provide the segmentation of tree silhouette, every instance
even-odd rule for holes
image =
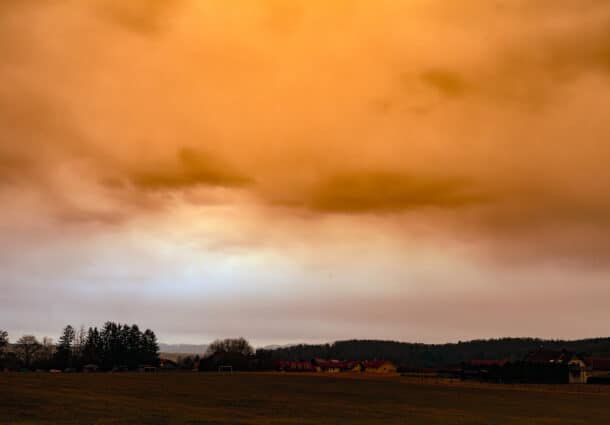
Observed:
[[[56,358],[57,364],[60,368],[72,367],[72,354],[73,344],[75,337],[75,330],[71,325],[67,325],[63,330],[61,337],[59,339],[59,343],[57,346]]]
[[[159,361],[159,348],[156,336],[152,330],[146,329],[143,335],[142,341],[143,355],[143,362],[149,364],[154,365],[158,365]]]
[[[211,343],[204,358],[199,362],[199,370],[218,370],[219,366],[230,365],[233,370],[251,370],[255,367],[253,355],[254,351],[248,341],[243,338],[217,340]]]
[[[240,354],[246,356],[250,356],[254,354],[254,350],[247,340],[242,337],[238,338],[231,338],[220,340],[216,340],[211,343],[208,348],[206,355],[209,356],[216,354],[223,353],[229,353]]]
[[[8,333],[5,331],[0,329],[0,354],[8,344],[9,340],[8,339]]]
[[[89,327],[83,349],[83,357],[82,362],[85,364],[99,364],[101,360],[102,344],[101,337],[99,331],[97,327],[93,328]]]
[[[83,343],[81,364],[95,364],[106,370],[117,368],[123,368],[134,369],[143,365],[157,366],[159,362],[159,348],[156,337],[153,331],[149,329],[141,332],[138,326],[134,324],[130,326],[123,324],[111,322],[106,322],[101,330],[97,328],[89,328]]]

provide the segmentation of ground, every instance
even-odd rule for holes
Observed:
[[[270,374],[174,373],[140,374],[135,373],[103,374],[0,373],[0,424],[49,424],[58,425],[129,424],[172,425],[176,424],[205,425],[238,424],[308,425],[327,424],[444,424],[570,424],[610,424],[610,389],[592,386],[511,386],[419,381],[400,377],[325,376],[271,373]]]

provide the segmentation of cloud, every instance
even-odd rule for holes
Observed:
[[[422,73],[421,77],[423,81],[447,96],[451,97],[460,96],[467,92],[469,87],[460,74],[446,69],[431,69]]]
[[[4,188],[12,186],[18,186],[24,183],[24,174],[26,177],[32,168],[32,162],[26,157],[21,157],[11,153],[4,155],[0,149],[0,191]]]
[[[453,5],[430,6],[439,10],[427,17],[439,25],[437,35],[447,47],[445,57],[434,57],[430,67],[419,74],[422,84],[451,98],[468,94],[480,95],[480,100],[495,103],[516,103],[521,106],[528,104],[549,106],[555,103],[562,88],[590,75],[610,76],[610,9],[606,1],[594,0],[576,3],[543,1],[531,2],[487,2],[473,0],[460,3],[459,9]],[[402,72],[412,80],[417,74]]]
[[[249,325],[255,337],[294,338],[294,328],[311,338],[352,336],[445,339],[462,332],[474,337],[526,331],[528,323],[537,322],[536,334],[557,335],[557,325],[542,319],[571,308],[568,336],[578,336],[605,320],[610,252],[610,152],[609,3],[605,0],[483,0],[241,1],[154,0],[22,1],[0,1],[0,229],[1,301],[0,318],[16,329],[27,321],[30,332],[43,320],[57,330],[68,321],[97,320],[151,321],[170,335],[188,327],[193,336],[215,327],[221,336]],[[510,321],[496,307],[509,298],[511,308],[522,306],[525,293],[527,311],[522,321]],[[464,317],[449,333],[451,317]],[[367,319],[361,323],[353,312],[363,310]],[[485,324],[475,317],[484,305]],[[48,299],[67,300],[62,307]]]
[[[478,204],[485,201],[485,196],[478,194],[467,182],[454,178],[439,178],[419,176],[380,170],[363,172],[341,173],[322,180],[313,188],[311,202],[307,205],[312,210],[322,212],[340,212],[355,213],[378,212],[397,212],[429,207],[446,208],[452,209],[474,204]]]
[[[602,229],[610,206],[600,200],[608,193],[607,146],[608,41],[610,10],[606,2],[491,2],[468,0],[458,6],[440,2],[302,2],[253,1],[236,8],[221,2],[96,0],[92,2],[3,3],[0,44],[8,50],[0,61],[0,78],[8,83],[0,87],[0,178],[5,182],[26,182],[65,224],[89,221],[117,224],[170,210],[182,202],[197,210],[220,204],[255,204],[272,216],[341,213],[363,217],[381,212],[387,221],[438,221],[436,228],[449,238],[468,229],[472,237],[502,240],[507,236],[530,243],[532,228],[544,230],[545,238],[557,245],[557,222],[586,235],[583,224]]]
[[[127,214],[123,211],[112,210],[106,211],[98,210],[85,210],[77,208],[67,208],[65,205],[58,213],[57,217],[60,222],[67,225],[82,224],[91,224],[114,225],[123,224],[128,218]]]
[[[253,182],[250,178],[238,172],[218,159],[212,157],[199,151],[184,148],[179,151],[176,161],[172,163],[150,164],[144,164],[137,170],[130,173],[130,181],[138,187],[147,190],[177,190],[200,186],[239,187],[247,186]]]
[[[153,34],[157,33],[169,25],[171,14],[184,2],[181,0],[132,0],[128,1],[114,0],[100,0],[93,3],[101,17],[127,30],[142,34]]]

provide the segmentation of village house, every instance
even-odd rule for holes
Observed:
[[[333,359],[314,359],[312,362],[317,372],[335,373],[342,372],[361,372],[363,368],[360,361],[341,361]]]
[[[278,370],[289,372],[316,372],[329,373],[352,372],[387,373],[394,373],[398,370],[395,365],[388,361],[342,361],[334,359],[323,359],[317,358],[310,361],[280,361],[278,365]]]
[[[280,361],[278,367],[280,371],[291,372],[315,372],[316,370],[312,363],[308,361]]]
[[[397,367],[392,362],[386,361],[380,360],[382,361],[365,361],[361,363],[363,371],[369,373],[379,373],[383,374],[392,373],[397,373]]]
[[[338,360],[330,359],[313,359],[312,363],[314,366],[316,371],[320,372],[331,373],[336,373],[346,371],[347,367],[346,363]]]
[[[587,367],[588,383],[597,383],[610,384],[610,358],[592,357],[586,357],[585,360]]]
[[[160,358],[159,361],[159,369],[167,371],[171,370],[175,370],[178,369],[178,364],[174,361],[170,359],[164,358]]]
[[[587,371],[588,367],[584,359],[572,352],[565,350],[547,350],[542,348],[527,355],[524,361],[529,364],[536,365],[563,365],[567,366],[568,375],[567,382],[572,384],[581,383],[587,383]]]

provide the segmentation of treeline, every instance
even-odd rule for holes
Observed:
[[[529,353],[536,350],[542,346],[547,349],[558,350],[565,349],[579,354],[604,357],[610,357],[610,338],[585,339],[572,341],[554,340],[547,340],[532,338],[504,338],[500,339],[476,340],[465,342],[435,345],[431,344],[409,343],[391,341],[359,340],[340,341],[330,344],[320,344],[316,345],[302,344],[270,350],[257,350],[257,358],[265,359],[269,362],[281,360],[309,360],[313,358],[332,358],[344,360],[359,360],[368,359],[389,360],[404,368],[440,368],[455,365],[475,359],[501,359],[513,362],[521,360]]]
[[[102,328],[93,327],[86,330],[82,326],[78,331],[70,325],[64,328],[56,345],[51,339],[45,337],[41,342],[31,335],[24,335],[13,344],[9,344],[8,334],[4,331],[0,331],[0,369],[39,369],[80,370],[86,365],[94,365],[103,370],[122,369],[133,370],[144,365],[156,366],[159,362],[159,349],[156,336],[152,330],[148,329],[141,331],[137,325],[122,324],[108,321]]]
[[[215,370],[224,365],[231,365],[234,370],[275,370],[280,360],[310,360],[316,358],[330,358],[342,360],[390,360],[402,369],[419,368],[441,368],[459,365],[474,359],[504,360],[517,364],[529,353],[542,347],[552,350],[565,349],[584,356],[610,357],[610,338],[601,338],[570,341],[527,338],[508,338],[470,341],[440,345],[370,340],[356,340],[340,341],[330,344],[308,345],[304,344],[272,349],[259,349],[255,351],[244,338],[217,340],[209,346],[206,356],[180,358],[176,367],[186,369]],[[96,364],[102,371],[116,368],[133,370],[143,365],[157,366],[159,362],[159,348],[154,332],[148,329],[142,332],[137,326],[107,322],[101,329],[93,328],[76,330],[69,325],[64,329],[58,343],[54,344],[46,337],[41,343],[32,336],[23,336],[7,351],[8,336],[0,330],[0,368],[80,369],[86,364]]]
[[[365,360],[390,360],[401,369],[406,370],[414,368],[441,368],[457,366],[475,359],[504,360],[517,364],[528,354],[542,347],[553,350],[565,349],[586,356],[610,357],[610,338],[603,338],[572,341],[546,340],[531,338],[505,338],[434,345],[371,340],[358,340],[340,341],[330,344],[309,345],[304,344],[273,349],[259,349],[254,352],[244,339],[217,341],[211,345],[207,354],[200,360],[200,370],[215,370],[224,365],[232,365],[234,370],[276,370],[280,360],[300,361],[318,358],[360,361]]]

